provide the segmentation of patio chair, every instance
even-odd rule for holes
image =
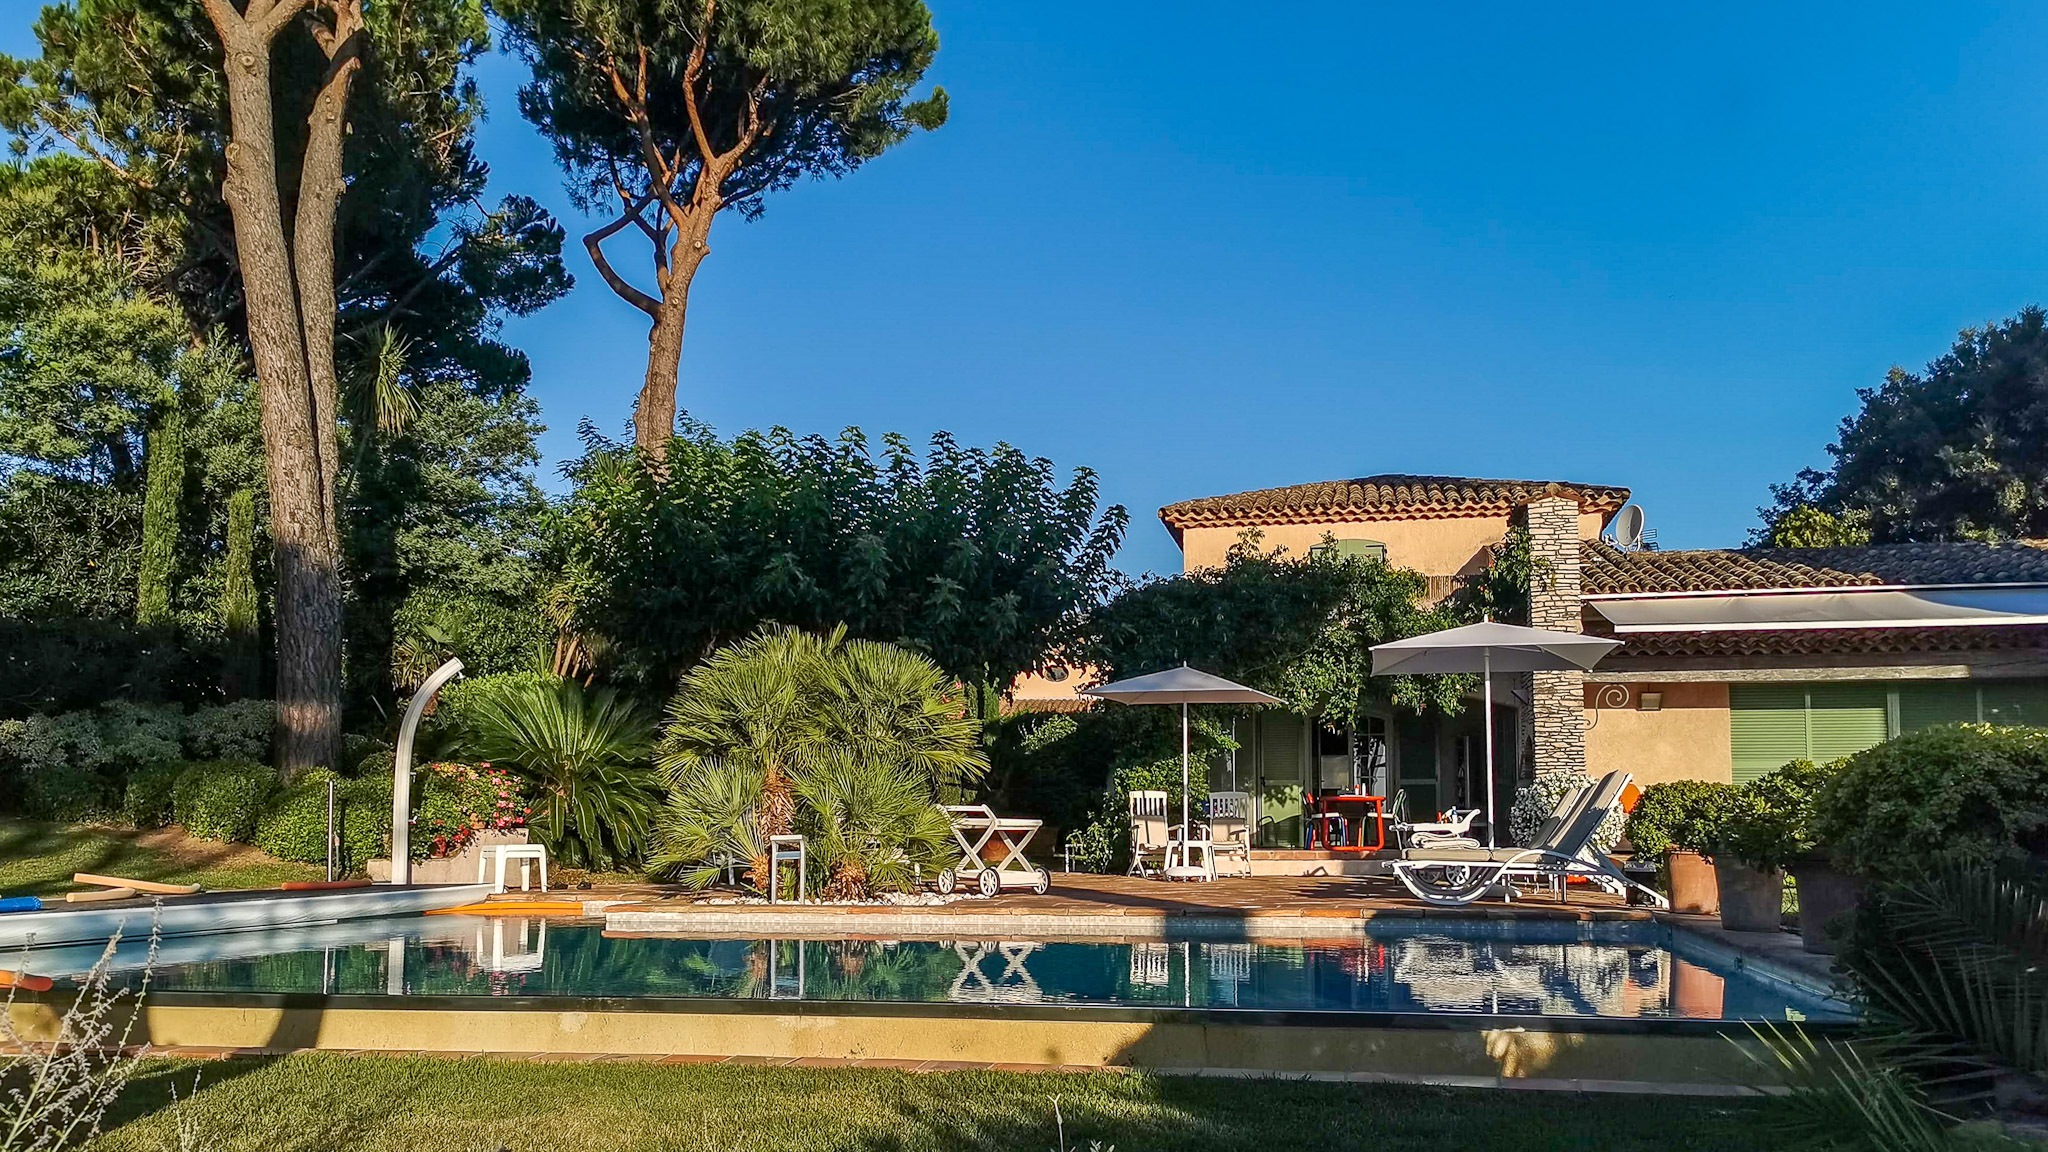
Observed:
[[[1158,868],[1163,872],[1168,851],[1167,794],[1163,791],[1133,791],[1128,794],[1132,862],[1127,874],[1145,876],[1148,859],[1156,862]]]
[[[1477,901],[1496,888],[1504,889],[1505,898],[1512,902],[1516,878],[1564,884],[1579,876],[1610,892],[1625,894],[1632,890],[1645,894],[1655,907],[1669,907],[1665,898],[1631,879],[1609,858],[1591,848],[1591,837],[1631,781],[1628,772],[1616,771],[1567,798],[1543,827],[1548,830],[1527,847],[1501,848],[1418,847],[1401,851],[1399,860],[1389,863],[1390,870],[1416,898],[1435,905],[1462,905]]]
[[[1250,854],[1250,796],[1243,792],[1215,792],[1210,794],[1208,832],[1214,857],[1220,860],[1236,859],[1242,862],[1242,875],[1251,875]]]
[[[1412,821],[1408,819],[1406,791],[1402,789],[1397,791],[1390,808],[1390,818],[1398,848],[1455,847],[1480,847],[1477,839],[1470,834],[1470,829],[1480,810],[1475,808],[1461,812],[1454,808],[1447,812],[1444,819],[1436,821]]]

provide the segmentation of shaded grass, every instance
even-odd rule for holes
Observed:
[[[70,877],[79,871],[171,883],[198,883],[209,889],[269,888],[285,881],[322,879],[324,867],[279,860],[248,846],[196,840],[169,829],[142,832],[126,829],[0,819],[0,895],[52,895],[75,889]]]
[[[943,1073],[631,1064],[537,1064],[485,1058],[454,1060],[303,1054],[267,1060],[157,1061],[131,1085],[95,1150],[172,1148],[180,1121],[209,1149],[272,1152],[427,1149],[561,1152],[651,1150],[821,1152],[1043,1152],[1056,1146],[1052,1100],[1058,1098],[1069,1149],[1100,1141],[1121,1151],[1310,1152],[1379,1147],[1502,1149],[1518,1152],[1741,1152],[1779,1147],[1779,1102],[1519,1092],[1102,1074]]]

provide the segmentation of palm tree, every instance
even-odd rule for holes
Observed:
[[[939,857],[928,848],[944,819],[931,805],[941,789],[973,783],[986,770],[977,721],[967,716],[952,682],[928,658],[890,645],[846,638],[843,627],[825,636],[775,627],[719,652],[685,678],[669,709],[669,724],[659,747],[658,764],[671,789],[670,802],[655,830],[655,866],[691,884],[710,884],[722,859],[745,861],[752,886],[767,887],[769,837],[799,829],[812,839],[827,890],[851,895],[910,883],[914,866]]]
[[[506,683],[479,694],[468,711],[468,747],[480,757],[513,768],[535,786],[545,806],[532,822],[553,854],[567,863],[601,869],[638,858],[644,849],[656,795],[646,759],[653,743],[653,725],[633,704],[606,688],[587,695],[575,681],[563,680],[552,684]]]

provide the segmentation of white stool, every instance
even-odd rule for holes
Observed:
[[[530,891],[530,869],[527,861],[539,861],[541,891],[545,893],[548,887],[547,856],[544,846],[537,844],[498,844],[484,847],[479,858],[478,883],[484,883],[489,862],[495,858],[495,892],[502,893],[506,891],[505,876],[507,859],[520,860],[521,891]]]

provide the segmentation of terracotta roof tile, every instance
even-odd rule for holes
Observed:
[[[1504,512],[1545,496],[1576,497],[1585,511],[1612,514],[1628,500],[1627,488],[1553,481],[1481,479],[1464,477],[1388,474],[1290,486],[1182,501],[1160,509],[1160,517],[1176,534],[1188,527],[1233,526],[1352,520],[1389,517],[1440,518]]]
[[[1999,543],[1937,543],[1801,549],[1785,548],[1624,552],[1604,542],[1582,543],[1582,589],[1586,595],[1790,588],[2048,582],[2048,539]]]
[[[1618,670],[1626,670],[1629,659],[1777,656],[1905,656],[1910,654],[2040,649],[2048,643],[2048,626],[2034,626],[1645,633],[1613,636],[1624,644],[1608,658]],[[1601,632],[1598,621],[1587,621],[1588,632]]]

